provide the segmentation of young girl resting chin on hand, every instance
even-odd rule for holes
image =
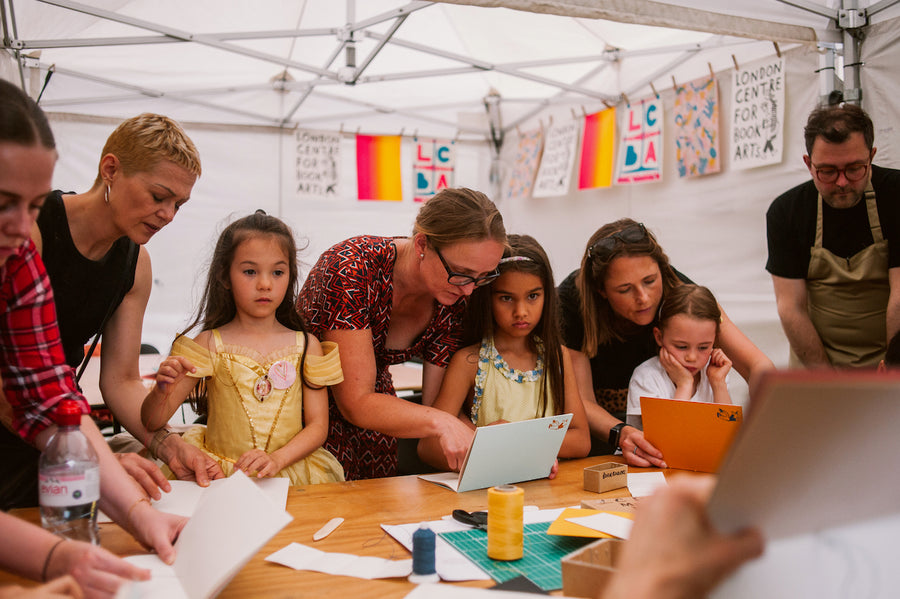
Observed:
[[[478,288],[471,296],[464,343],[477,342],[460,350],[452,357],[434,407],[458,416],[473,431],[478,426],[571,413],[573,417],[559,452],[559,457],[585,457],[590,449],[590,439],[587,420],[577,390],[568,350],[562,346],[558,326],[557,301],[549,259],[540,245],[529,235],[509,235],[509,246],[499,264],[500,275],[491,285]],[[423,438],[419,443],[419,455],[423,460],[440,469],[458,470],[463,456],[446,456],[436,438]]]
[[[321,343],[305,331],[304,323],[296,310],[297,274],[296,244],[289,228],[280,220],[258,211],[227,226],[217,242],[200,308],[192,324],[175,340],[170,356],[163,362],[157,375],[157,384],[142,403],[142,422],[150,431],[161,428],[190,393],[205,386],[205,392],[197,396],[208,404],[208,426],[195,426],[183,436],[186,442],[196,445],[217,460],[227,476],[237,469],[258,477],[287,476],[293,485],[343,481],[343,469],[334,456],[322,447],[328,431],[327,395],[323,387],[343,381],[337,347],[334,343]],[[192,341],[183,334],[200,324],[203,330]],[[187,372],[185,358],[196,368]]]
[[[727,404],[732,404],[727,385],[727,375],[733,364],[722,350],[715,347],[721,316],[721,311],[712,293],[706,287],[684,284],[676,287],[667,294],[661,305],[657,325],[653,331],[659,350],[659,355],[644,362],[635,369],[630,382],[627,401],[627,424],[642,428],[640,400],[642,396]]]

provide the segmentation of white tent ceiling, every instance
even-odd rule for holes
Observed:
[[[554,111],[591,110],[626,97],[639,97],[678,82],[774,53],[773,39],[786,48],[792,44],[840,41],[829,15],[836,15],[838,0],[757,0],[753,1],[675,0],[652,2],[645,0],[466,0],[438,2],[383,0],[348,1],[152,0],[3,0],[4,45],[11,56],[22,57],[29,84],[38,92],[51,65],[55,68],[40,103],[49,111],[124,118],[143,111],[162,112],[182,121],[307,127],[383,133],[420,131],[432,135],[486,137],[487,126],[483,98],[493,89],[501,95],[502,126],[507,130],[551,115]],[[889,0],[868,7],[872,21],[896,14]],[[351,39],[356,50],[356,69],[346,67],[345,47]],[[3,77],[20,77],[8,60]]]

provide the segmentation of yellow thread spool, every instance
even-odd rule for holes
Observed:
[[[488,489],[488,514],[487,531],[488,539],[487,554],[490,559],[508,561],[521,559],[523,555],[523,538],[524,534],[523,525],[524,492],[521,488],[511,485],[502,485]]]

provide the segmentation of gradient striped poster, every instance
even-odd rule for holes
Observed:
[[[612,182],[614,155],[615,123],[615,108],[608,109],[586,116],[582,136],[581,156],[579,170],[579,189],[589,189],[601,187],[609,187]]]
[[[400,156],[401,136],[378,136],[356,135],[357,153],[358,200],[402,201],[402,193]]]

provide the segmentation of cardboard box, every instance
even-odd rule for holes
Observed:
[[[628,486],[627,485],[627,465],[613,462],[606,462],[584,468],[584,490],[600,493]]]
[[[582,597],[591,599],[600,596],[614,573],[618,557],[624,546],[624,541],[617,539],[601,539],[588,545],[565,556],[561,562],[563,585],[563,594],[568,597]]]

